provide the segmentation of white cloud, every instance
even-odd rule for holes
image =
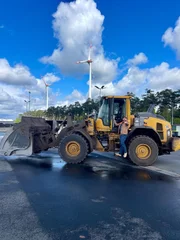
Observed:
[[[43,78],[46,83],[51,85],[52,84],[60,80],[60,78],[51,73],[48,73],[42,77],[42,80]]]
[[[11,96],[6,92],[2,89],[0,89],[0,103],[4,103],[9,101],[11,98]]]
[[[119,91],[117,91],[116,86],[118,84],[111,82],[107,84],[104,84],[104,88],[101,91],[101,96],[114,95],[120,95]],[[99,98],[100,94],[100,90],[99,90],[93,86],[92,91],[92,95],[93,99]],[[98,86],[101,87],[101,85]]]
[[[16,65],[12,67],[6,59],[0,59],[0,83],[10,84],[15,85],[24,85],[28,86],[29,85],[33,85],[35,81],[35,77],[32,76],[28,68],[27,67],[20,64],[16,64]]]
[[[23,113],[26,109],[26,105],[24,100],[29,100],[29,96],[28,92],[31,91],[31,110],[36,109],[45,109],[45,88],[44,83],[42,79],[38,79],[30,73],[29,69],[26,66],[18,64],[14,66],[10,66],[9,62],[5,59],[0,59],[0,110],[1,108],[0,114],[0,118],[15,118],[19,113]],[[60,80],[60,78],[56,76],[52,73],[48,73],[42,77],[47,83],[52,84]],[[49,104],[54,105],[56,101],[56,95],[52,91],[50,86],[49,91]]]
[[[143,64],[148,62],[148,60],[147,56],[143,53],[142,52],[133,56],[135,57],[133,58],[128,60],[127,63],[129,65],[138,65]]]
[[[49,73],[45,74],[45,75],[40,78],[42,79],[37,79],[36,78],[37,82],[38,89],[34,89],[35,91],[39,91],[44,92],[45,88],[45,83],[49,85],[49,89],[51,92],[51,85],[54,83],[59,81],[60,79],[60,77],[56,76],[52,73]]]
[[[46,56],[41,59],[42,62],[47,63],[53,64],[59,67],[62,74],[69,75],[76,77],[88,73],[88,64],[78,65],[74,64],[79,60],[87,59],[88,55],[88,47],[90,43],[93,45],[92,51],[92,55],[93,63],[92,65],[94,78],[93,81],[107,83],[112,81],[117,75],[118,65],[119,59],[112,60],[106,57],[102,44],[102,37],[104,17],[101,13],[97,8],[96,3],[92,0],[77,0],[73,2],[67,3],[61,2],[58,7],[57,11],[53,15],[54,19],[53,24],[54,35],[58,40],[59,44],[57,49],[54,50],[51,56]]]
[[[79,103],[83,103],[87,100],[87,96],[86,96],[82,93],[80,92],[76,89],[75,88],[72,92],[72,93],[65,97],[65,100],[61,100],[57,102],[55,106],[62,106],[66,105],[67,106],[71,104],[73,104],[78,101]]]
[[[0,114],[0,118],[16,118],[17,115],[26,111],[26,105],[25,100],[29,102],[29,97],[28,90],[23,87],[12,86],[8,85],[4,85],[0,84],[0,110],[1,108]],[[34,86],[31,91],[31,100],[30,107],[31,105],[31,110],[35,110],[40,109],[45,110],[46,105],[45,90],[41,92],[37,90],[32,90],[36,88]],[[50,90],[49,95],[49,104],[50,106],[55,105],[56,101],[57,101],[56,98],[52,92]],[[27,106],[29,111],[29,103]],[[3,95],[2,93],[3,90]]]
[[[73,92],[65,98],[68,100],[71,100],[76,101],[76,99],[83,99],[84,98],[83,94],[79,92],[79,91],[75,89],[74,91],[73,89]]]
[[[0,97],[0,110],[1,108],[0,114],[0,118],[15,118],[15,116],[16,116],[24,110],[24,103],[22,98],[20,102],[19,96],[18,98],[16,95],[16,91],[9,93],[5,91],[3,91],[3,97],[4,98]]]
[[[155,91],[160,91],[167,88],[175,90],[180,89],[180,68],[175,67],[171,68],[168,63],[165,62],[161,63],[161,64],[151,68],[141,69],[139,67],[135,66],[130,67],[125,75],[117,82],[112,82],[108,84],[105,84],[105,89],[101,92],[103,92],[103,95],[124,95],[128,93],[126,92],[132,92],[137,95],[140,96],[144,93],[146,88],[149,88]],[[93,97],[97,97],[99,93],[98,89],[93,88]]]
[[[91,81],[97,84],[99,83],[102,84],[104,83],[105,84],[109,83],[116,78],[117,74],[118,64],[118,60],[112,60],[105,58],[103,54],[99,54],[101,55],[96,56],[96,58],[94,62],[93,69],[92,67],[93,75],[94,79]]]
[[[147,70],[142,70],[135,66],[130,68],[129,68],[127,73],[116,85],[116,92],[119,92],[124,95],[125,94],[127,94],[127,92],[133,92],[139,95],[142,91],[143,88],[143,91],[146,87]]]
[[[162,41],[164,42],[165,46],[168,46],[169,45],[172,49],[176,51],[178,57],[180,58],[180,17],[179,17],[174,28],[170,27],[167,29],[162,37]]]
[[[153,68],[150,68],[148,72],[148,74],[149,86],[153,89],[158,90],[162,90],[166,88],[170,88],[174,90],[178,90],[176,89],[180,88],[180,68],[174,67],[175,68],[170,68],[169,64],[165,62],[164,62],[159,65]]]

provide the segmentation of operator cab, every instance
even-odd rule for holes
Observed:
[[[126,100],[124,99],[114,99],[113,117],[113,124],[112,131],[114,132],[118,132],[118,126],[115,125],[115,122],[118,123],[122,122],[123,117],[126,115]]]
[[[96,129],[99,131],[104,131],[102,132],[110,131],[117,132],[118,127],[114,125],[114,120],[118,123],[122,121],[123,116],[129,116],[130,114],[130,96],[124,96],[120,97],[116,96],[109,96],[107,97],[103,97],[101,100],[101,106],[99,111],[98,118],[96,121]],[[126,107],[129,106],[129,108]]]

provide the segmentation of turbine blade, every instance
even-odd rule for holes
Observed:
[[[82,61],[78,61],[77,64],[86,63],[88,62],[88,60],[84,60]]]
[[[91,60],[91,55],[92,45],[90,45],[89,49],[89,53],[88,60]]]
[[[42,79],[44,83],[46,87],[47,85],[47,84],[44,79],[43,77]]]

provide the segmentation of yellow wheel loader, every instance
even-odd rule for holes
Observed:
[[[137,165],[146,166],[152,165],[157,159],[159,155],[166,154],[170,154],[170,152],[180,150],[180,138],[172,138],[172,125],[161,116],[154,114],[150,108],[147,112],[141,112],[131,116],[130,96],[106,96],[101,98],[101,106],[97,117],[93,116],[90,116],[86,119],[78,123],[74,123],[71,116],[67,116],[66,120],[59,124],[55,121],[47,121],[43,118],[23,117],[20,123],[15,125],[11,131],[6,134],[0,143],[0,154],[5,156],[16,155],[23,155],[28,156],[35,154],[53,147],[58,147],[58,153],[63,160],[68,163],[79,163],[85,160],[88,154],[94,150],[103,151],[109,151],[114,152],[119,151],[120,144],[118,131],[114,123],[114,119],[122,120],[123,116],[127,117],[130,124],[129,132],[126,142],[128,153],[128,158]]]

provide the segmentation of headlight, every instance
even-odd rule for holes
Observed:
[[[139,126],[140,122],[140,119],[139,118],[135,118],[134,122],[134,126]]]
[[[172,136],[170,128],[168,131],[167,129],[167,136],[170,137]]]

